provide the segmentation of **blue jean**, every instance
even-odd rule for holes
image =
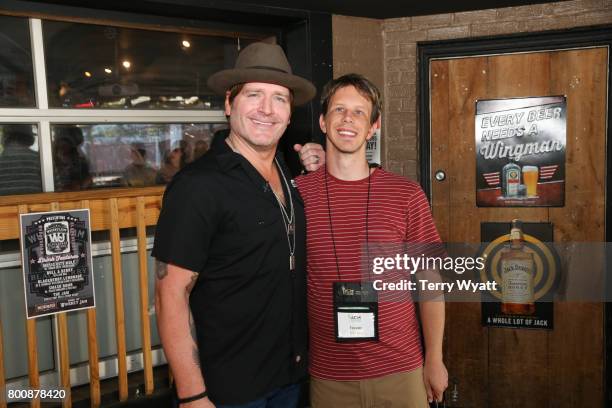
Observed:
[[[300,384],[293,384],[273,390],[261,399],[255,400],[244,404],[232,405],[222,405],[216,404],[216,408],[295,408],[298,404],[300,393]]]

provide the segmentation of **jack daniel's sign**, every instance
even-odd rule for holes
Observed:
[[[475,128],[477,164],[476,175],[476,197],[477,205],[482,207],[509,206],[564,206],[565,179],[566,121],[566,98],[562,96],[505,99],[482,100],[476,101],[476,113]]]

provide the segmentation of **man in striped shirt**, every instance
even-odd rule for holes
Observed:
[[[360,75],[349,74],[332,81],[325,86],[321,95],[322,109],[319,126],[326,135],[326,166],[297,180],[300,192],[304,200],[307,219],[308,298],[311,357],[311,402],[313,408],[342,407],[427,407],[428,401],[440,401],[447,384],[447,372],[442,359],[442,342],[444,323],[444,302],[421,302],[419,306],[425,351],[421,347],[421,336],[413,302],[407,296],[401,301],[377,300],[369,316],[378,321],[375,328],[365,326],[361,338],[347,342],[339,335],[342,315],[337,309],[339,301],[336,288],[369,280],[361,273],[363,258],[362,250],[364,242],[384,242],[390,245],[401,245],[406,242],[439,243],[440,239],[431,216],[427,199],[417,183],[379,168],[370,168],[366,159],[366,143],[381,124],[381,95],[372,83]],[[359,313],[347,313],[359,320]]]

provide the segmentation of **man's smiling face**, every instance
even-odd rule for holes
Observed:
[[[329,103],[327,113],[320,115],[320,125],[321,129],[327,136],[327,148],[330,153],[334,150],[341,153],[352,154],[365,149],[366,141],[370,139],[380,123],[380,118],[372,124],[370,120],[372,109],[372,102],[358,92],[354,86],[350,85],[338,89],[331,97]]]
[[[246,83],[230,104],[228,96],[226,96],[225,109],[225,114],[229,116],[231,133],[240,138],[255,149],[262,149],[275,148],[279,140],[284,133],[289,123],[291,114],[291,98],[289,89],[279,85],[264,83]]]

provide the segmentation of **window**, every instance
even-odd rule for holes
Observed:
[[[17,17],[0,16],[0,107],[35,107],[33,69],[32,62],[28,19]]]
[[[226,123],[208,124],[105,124],[74,125],[58,124],[52,126],[54,181],[56,191],[71,191],[91,188],[114,187],[141,187],[167,183],[180,168],[200,157],[207,151],[215,133],[227,127]]]
[[[191,35],[66,22],[43,21],[43,32],[49,101],[49,107],[74,108],[157,109],[222,109],[223,98],[212,93],[206,86],[206,79],[213,73],[227,66],[233,66],[238,53],[236,39],[218,36]]]
[[[142,187],[167,183],[178,170],[207,150],[215,133],[227,127],[223,108],[224,98],[214,94],[205,86],[208,76],[221,69],[233,66],[240,48],[258,39],[274,40],[269,33],[262,32],[247,38],[224,36],[217,30],[215,35],[187,34],[166,29],[159,31],[70,22],[40,20],[0,15],[0,171],[0,196],[4,195],[117,187]]]

